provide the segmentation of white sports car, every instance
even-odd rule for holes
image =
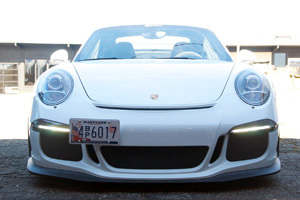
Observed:
[[[44,73],[38,80],[35,87],[31,117],[29,121],[29,157],[27,167],[30,172],[38,174],[85,181],[148,182],[209,182],[226,181],[275,173],[280,171],[280,161],[278,157],[279,129],[274,90],[265,75],[242,62],[233,62],[227,50],[211,31],[201,28],[182,26],[144,26],[124,26],[100,29],[95,32],[81,48],[71,63],[62,63]]]

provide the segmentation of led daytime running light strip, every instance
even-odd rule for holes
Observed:
[[[264,125],[266,126],[262,126],[247,128],[235,129],[230,132],[234,133],[238,133],[249,132],[253,131],[264,130],[271,129],[272,127],[268,125]]]
[[[65,132],[69,132],[69,129],[67,128],[62,128],[51,126],[38,125],[38,128],[48,130],[54,131]]]

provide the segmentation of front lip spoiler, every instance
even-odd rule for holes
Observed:
[[[30,173],[39,175],[52,176],[67,179],[89,182],[115,182],[119,183],[124,182],[129,183],[127,182],[134,183],[181,183],[204,182],[221,182],[247,178],[274,174],[279,172],[281,168],[281,164],[279,158],[277,157],[272,165],[264,168],[254,169],[244,171],[232,172],[227,173],[215,176],[210,178],[200,179],[183,179],[161,180],[144,180],[118,179],[114,179],[98,178],[87,174],[76,172],[60,170],[41,167],[35,164],[34,163],[31,157],[28,159],[27,168]]]

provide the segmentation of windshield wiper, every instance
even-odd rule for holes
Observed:
[[[121,59],[119,58],[111,57],[113,58],[97,58],[87,59],[77,60],[80,61],[87,61],[100,60],[108,60]]]

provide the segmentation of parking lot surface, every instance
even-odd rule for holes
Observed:
[[[279,123],[281,132],[280,147],[280,157],[282,164],[282,168],[281,172],[274,175],[247,179],[222,183],[211,183],[157,184],[94,183],[88,183],[34,175],[27,172],[26,165],[28,157],[27,136],[26,128],[27,126],[27,117],[30,112],[31,93],[25,93],[14,95],[0,95],[0,119],[1,123],[0,142],[0,199],[186,199],[278,199],[300,199],[300,139],[299,118],[300,108],[299,104],[300,96],[300,79],[290,79],[286,71],[282,69],[271,72],[268,76],[273,82],[277,92],[277,102],[280,121]]]

